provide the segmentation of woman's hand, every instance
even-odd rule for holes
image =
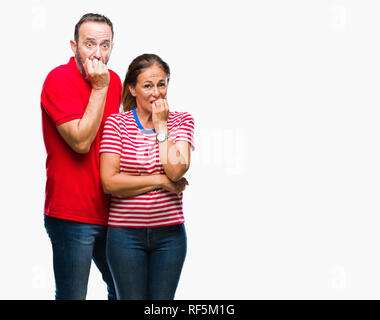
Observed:
[[[162,188],[176,194],[179,194],[184,191],[187,185],[188,185],[188,181],[184,177],[182,178],[176,182],[171,181],[168,177],[164,175],[163,178],[163,183],[161,184]]]
[[[166,128],[169,112],[169,107],[166,99],[159,99],[152,103],[152,119],[154,127],[156,131],[156,132],[160,132],[164,129]]]

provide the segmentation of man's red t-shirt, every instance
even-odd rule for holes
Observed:
[[[104,123],[109,115],[119,112],[121,96],[121,82],[119,76],[110,69],[110,80],[102,123],[95,139],[91,146],[90,151],[86,154],[80,154],[73,151],[60,135],[55,126],[72,120],[82,118],[87,106],[91,92],[91,85],[81,76],[73,56],[68,63],[52,70],[48,75],[44,83],[41,95],[42,123],[43,134],[47,155],[46,165],[47,173],[45,204],[44,212],[47,216],[93,224],[107,225],[109,206],[109,197],[103,193],[100,179],[99,166],[99,149]]]

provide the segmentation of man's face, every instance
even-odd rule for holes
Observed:
[[[112,47],[112,32],[110,27],[106,23],[102,23],[90,21],[86,21],[79,27],[78,42],[71,41],[71,47],[75,57],[78,68],[82,75],[87,78],[83,65],[87,58],[90,60],[97,59],[101,61],[105,64],[107,64],[111,53]]]

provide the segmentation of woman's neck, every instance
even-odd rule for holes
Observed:
[[[136,108],[136,113],[139,120],[142,126],[146,129],[153,129],[154,127],[152,119],[152,113],[142,109],[143,108],[137,107]]]

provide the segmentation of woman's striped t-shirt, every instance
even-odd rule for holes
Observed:
[[[155,130],[148,130],[143,128],[138,119],[136,109],[126,112],[109,116],[104,127],[100,148],[100,153],[114,153],[120,155],[120,173],[137,176],[142,175],[165,174],[159,156],[159,150]],[[132,197],[111,196],[108,225],[119,227],[155,227],[183,223],[184,219],[182,207],[182,193],[178,195],[163,189],[156,190]],[[194,150],[193,138],[194,126],[194,119],[188,112],[169,112],[167,124],[172,142],[187,141]]]

